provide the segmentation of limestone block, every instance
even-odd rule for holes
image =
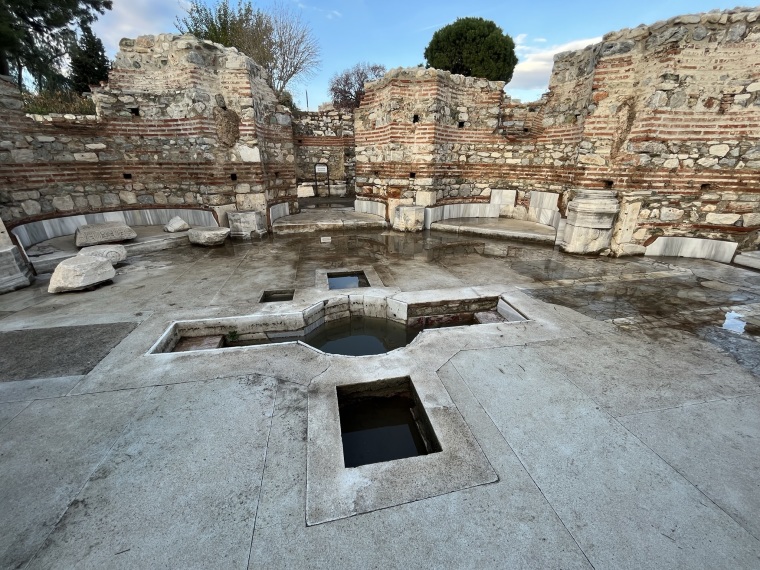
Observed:
[[[410,206],[414,203],[412,198],[405,199],[387,198],[387,218],[389,222],[393,222],[396,208],[401,205],[406,206]]]
[[[119,196],[120,200],[126,204],[134,204],[138,202],[137,197],[135,193],[131,191],[125,190],[119,191]]]
[[[250,147],[243,145],[239,145],[237,148],[240,158],[243,162],[261,162],[261,158],[260,151],[258,147]]]
[[[138,236],[134,230],[122,222],[107,222],[99,224],[88,224],[78,227],[75,233],[75,243],[77,247],[119,242],[132,239]]]
[[[238,211],[236,204],[224,204],[222,205],[212,206],[211,209],[214,212],[215,216],[218,221],[220,226],[229,227],[228,217],[228,213]]]
[[[237,210],[242,211],[266,211],[267,204],[265,195],[262,193],[256,193],[254,194],[238,194],[236,197]]]
[[[80,290],[113,279],[115,271],[110,261],[102,257],[84,255],[70,258],[63,261],[55,269],[51,278],[48,289],[49,293],[56,293]]]
[[[576,196],[568,205],[567,219],[569,224],[582,227],[605,229],[611,228],[615,217],[619,210],[619,204],[616,198],[616,193],[611,191],[593,190],[578,190]]]
[[[34,280],[34,275],[30,266],[21,253],[16,245],[0,245],[0,294],[29,286]]]
[[[525,206],[518,205],[513,207],[512,209],[511,217],[518,220],[527,220],[528,216],[528,210]],[[500,209],[504,207],[502,206]]]
[[[332,196],[342,197],[346,195],[347,191],[347,187],[346,184],[331,184],[329,190],[329,195]]]
[[[304,198],[313,197],[315,193],[314,192],[314,188],[313,184],[305,183],[301,183],[297,188],[297,198]]]
[[[41,208],[40,204],[36,201],[32,200],[24,200],[21,204],[22,208],[27,215],[32,216],[41,213]]]
[[[230,233],[230,229],[226,227],[199,227],[197,228],[193,228],[188,231],[188,236],[190,243],[205,246],[213,246],[222,244]]]
[[[74,209],[74,204],[73,200],[70,196],[66,195],[67,196],[57,196],[53,198],[52,203],[53,207],[58,211],[69,211]]]
[[[628,202],[622,204],[621,208],[613,233],[613,250],[620,249],[627,245],[633,238],[638,221],[638,217],[641,210],[641,202]]]
[[[615,252],[617,256],[644,255],[645,255],[646,249],[647,248],[642,245],[631,243],[624,243],[617,248],[616,252]]]
[[[415,196],[415,205],[425,207],[432,206],[436,203],[437,197],[437,191],[433,190],[417,190]]]
[[[709,147],[709,153],[714,156],[725,157],[728,153],[730,149],[729,145],[725,144],[716,144],[718,145],[713,145]]]
[[[741,215],[737,214],[726,214],[708,213],[706,217],[706,221],[708,224],[725,225],[732,225],[736,223],[740,218],[741,220]]]
[[[0,217],[0,247],[4,248],[9,247],[14,245],[6,228],[4,223]]]
[[[560,244],[562,250],[569,253],[577,253],[582,254],[597,253],[608,248],[611,241],[612,229],[607,229],[591,228],[573,225],[568,222],[565,227],[563,238]]]
[[[611,191],[581,189],[576,191],[576,196],[568,205],[568,216],[560,246],[563,251],[574,253],[595,253],[610,247],[613,226],[619,207],[615,192]]]
[[[228,219],[231,237],[236,237],[246,239],[251,239],[253,232],[260,236],[267,234],[266,221],[263,212],[255,211],[249,212],[232,212],[228,213]]]
[[[74,153],[74,158],[76,161],[93,162],[98,162],[98,155],[93,152],[83,152],[79,153]]]
[[[125,246],[118,244],[107,244],[103,245],[89,246],[82,248],[77,255],[83,256],[85,255],[105,258],[113,264],[123,261],[127,258],[127,252]]]
[[[746,227],[760,226],[760,213],[748,213],[742,215],[743,226]]]
[[[606,160],[601,156],[594,154],[582,154],[578,156],[578,161],[583,164],[602,166],[606,166]]]
[[[175,232],[186,231],[190,229],[190,225],[184,220],[180,216],[175,216],[167,222],[163,229],[164,232],[175,233]]]
[[[660,211],[660,220],[665,221],[676,221],[682,219],[684,215],[684,210],[668,207],[663,207]]]
[[[421,232],[424,226],[425,208],[421,206],[405,206],[401,205],[396,208],[393,220],[393,229],[397,231],[412,232]]]

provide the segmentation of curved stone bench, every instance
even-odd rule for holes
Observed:
[[[19,242],[24,248],[28,248],[38,243],[60,236],[73,235],[78,227],[88,224],[97,224],[107,222],[120,222],[132,227],[141,226],[164,225],[174,217],[179,216],[186,220],[190,225],[201,226],[213,226],[218,225],[211,210],[166,208],[152,208],[140,210],[128,210],[67,216],[25,223],[15,227],[10,231],[16,236]]]
[[[646,246],[645,256],[685,257],[710,260],[722,263],[731,263],[737,249],[738,243],[704,238],[699,238],[675,236],[659,236],[650,245]]]

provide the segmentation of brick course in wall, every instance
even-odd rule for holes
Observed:
[[[730,239],[745,247],[757,247],[760,216],[760,24],[756,10],[739,9],[718,13],[685,16],[607,35],[600,44],[556,56],[549,91],[540,101],[519,105],[503,95],[500,84],[419,68],[391,70],[382,80],[372,83],[356,115],[357,192],[361,197],[414,199],[417,189],[435,189],[439,201],[479,201],[494,188],[516,188],[520,202],[526,203],[531,189],[560,192],[562,210],[577,188],[611,188],[619,192],[621,202],[641,204],[631,244],[644,244],[659,235],[683,235]]]
[[[9,228],[33,220],[69,214],[146,207],[199,207],[235,206],[241,209],[261,209],[295,195],[295,159],[290,110],[277,104],[260,67],[237,51],[191,37],[165,34],[123,40],[107,84],[93,91],[98,115],[89,117],[61,116],[25,116],[14,85],[0,80],[0,112],[3,124],[0,128],[0,215]]]

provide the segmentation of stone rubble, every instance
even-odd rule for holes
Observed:
[[[113,279],[116,273],[111,262],[104,257],[85,255],[77,256],[67,259],[58,264],[51,277],[48,289],[48,293],[58,293],[81,290]]]
[[[230,228],[224,227],[197,227],[195,228],[191,228],[188,232],[188,237],[191,244],[206,246],[214,246],[223,244],[230,233]]]
[[[107,243],[113,243],[125,241],[133,239],[137,237],[137,233],[131,228],[122,222],[105,222],[98,224],[86,224],[78,227],[75,233],[75,243],[77,247],[96,245]]]
[[[186,231],[190,229],[190,225],[184,220],[180,216],[175,216],[164,226],[163,231],[171,233]]]
[[[127,259],[127,250],[123,245],[117,244],[106,244],[104,245],[100,245],[83,247],[78,253],[79,256],[91,256],[105,258],[114,265]]]

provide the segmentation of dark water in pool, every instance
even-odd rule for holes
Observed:
[[[332,290],[335,289],[340,289],[364,287],[369,287],[369,282],[364,273],[362,272],[353,272],[355,273],[333,274],[328,274],[328,288]]]
[[[356,356],[382,354],[407,345],[416,337],[420,331],[409,329],[404,325],[386,319],[367,317],[355,316],[350,318],[327,324],[317,329],[302,339],[306,343],[326,353]]]
[[[354,467],[366,464],[388,461],[427,454],[424,442],[410,410],[414,405],[414,399],[400,395],[389,397],[363,399],[349,405],[341,406],[340,417],[345,467]]]

